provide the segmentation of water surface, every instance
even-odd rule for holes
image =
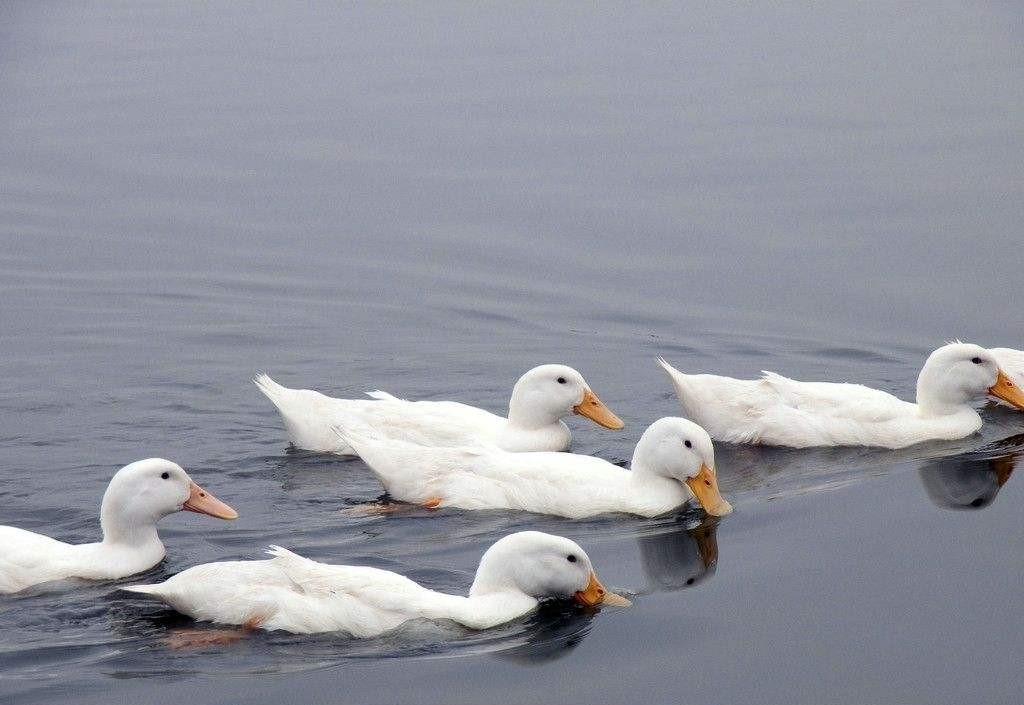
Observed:
[[[276,542],[316,559],[394,568],[438,589],[465,591],[482,550],[507,532],[532,527],[569,536],[586,546],[608,586],[638,595],[633,608],[587,615],[558,607],[485,634],[419,624],[375,640],[260,634],[228,648],[174,652],[166,640],[190,621],[109,585],[49,586],[0,600],[0,692],[6,702],[353,702],[364,703],[609,702],[916,703],[1016,702],[1020,691],[1023,482],[1012,471],[1024,447],[1022,417],[988,408],[982,436],[899,451],[719,448],[721,485],[737,511],[714,526],[690,516],[645,520],[610,517],[578,522],[512,513],[423,512],[360,520],[341,511],[381,492],[363,463],[289,450],[277,415],[248,379],[264,370],[283,383],[347,396],[379,387],[408,398],[454,398],[500,411],[518,374],[543,361],[575,365],[628,426],[618,434],[574,421],[575,450],[624,463],[646,424],[679,409],[653,357],[661,353],[681,369],[751,376],[766,368],[796,377],[864,382],[910,396],[923,357],[951,337],[1022,348],[1020,225],[1024,220],[1024,96],[1021,9],[1009,3],[763,9],[710,7],[565,9],[547,6],[314,7],[257,2],[204,7],[152,2],[10,4],[0,14],[0,520],[72,541],[95,540],[102,489],[117,467],[146,456],[173,458],[243,515],[235,524],[175,515],[161,524],[169,558],[143,577],[157,581],[201,561],[255,557]]]

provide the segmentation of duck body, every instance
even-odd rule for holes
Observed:
[[[297,447],[312,451],[351,455],[355,453],[334,431],[335,427],[354,423],[368,427],[385,436],[429,446],[488,444],[513,452],[544,450],[565,451],[571,443],[571,432],[562,419],[570,414],[581,414],[607,428],[618,429],[623,424],[594,394],[578,372],[564,365],[542,365],[527,372],[516,384],[509,406],[509,416],[503,417],[479,408],[453,401],[408,401],[380,391],[370,392],[371,399],[337,399],[312,390],[286,388],[265,375],[258,375],[253,381],[278,409],[291,442]]]
[[[982,419],[974,409],[967,407],[954,413],[932,418],[922,417],[916,405],[879,390],[856,384],[796,381],[768,371],[758,380],[742,380],[706,374],[684,375],[664,361],[663,366],[670,375],[685,416],[696,420],[718,441],[741,444],[758,444],[799,448],[825,446],[873,446],[900,448],[928,440],[961,438],[977,431],[982,425]]]
[[[885,392],[857,384],[797,381],[767,371],[758,380],[743,380],[708,374],[684,374],[659,357],[658,363],[669,376],[686,416],[703,425],[715,440],[733,443],[748,443],[794,447],[831,446],[870,446],[900,448],[931,440],[954,440],[973,434],[982,427],[982,418],[972,405],[983,401],[987,394],[1002,394],[1017,406],[1024,404],[1024,396],[1014,389],[992,354],[980,346],[958,343],[944,346],[932,353],[918,378],[916,403],[905,401]]]
[[[648,517],[660,515],[680,507],[695,496],[694,488],[703,493],[705,477],[714,485],[705,508],[726,513],[730,509],[718,493],[711,440],[699,426],[683,419],[661,419],[648,429],[637,446],[631,471],[595,457],[553,452],[512,453],[493,447],[427,447],[350,430],[344,431],[347,440],[379,478],[390,496],[397,500],[436,507],[445,506],[471,510],[511,509],[578,518],[608,513],[624,513]],[[700,473],[702,483],[692,481]]]
[[[452,621],[472,629],[486,629],[509,621],[534,610],[543,598],[588,596],[587,589],[604,600],[606,594],[582,549],[572,541],[538,532],[522,532],[500,539],[484,555],[468,597],[433,591],[397,573],[369,567],[323,564],[279,547],[270,547],[271,560],[218,562],[192,567],[160,584],[129,586],[125,590],[155,596],[178,611],[200,620],[300,633],[341,632],[356,637],[369,637],[388,632],[411,620]]]
[[[631,471],[594,457],[552,452],[510,453],[497,449],[466,447],[440,448],[419,446],[399,441],[376,443],[371,440],[362,439],[353,442],[361,457],[374,471],[391,497],[400,501],[473,510],[510,509],[577,518],[617,512],[656,517],[684,504],[693,497],[680,483],[664,478],[637,479]]]
[[[155,586],[132,586],[128,590],[155,595],[177,611],[202,621],[241,625],[258,623],[261,628],[299,633],[344,632],[356,637],[366,637],[389,631],[414,618],[457,619],[467,598],[436,593],[397,573],[368,567],[329,565],[310,560],[279,547],[272,547],[272,560],[215,562],[192,567]]]
[[[121,578],[152,568],[165,557],[165,548],[157,533],[156,523],[162,517],[183,509],[226,519],[236,518],[238,514],[194,483],[180,466],[162,459],[154,458],[127,465],[114,475],[103,497],[100,519],[103,541],[83,544],[69,544],[41,534],[10,526],[0,526],[0,593],[15,593],[37,584],[66,579],[104,580]]]
[[[165,555],[165,548],[155,531],[129,544],[103,543],[71,544],[16,527],[0,526],[0,573],[0,593],[15,593],[37,584],[66,579],[107,580],[120,578],[147,570],[161,561]]]
[[[282,417],[290,442],[300,449],[354,456],[354,450],[343,442],[332,429],[344,419],[354,419],[375,429],[381,429],[390,436],[424,445],[460,445],[471,443],[506,445],[511,449],[537,445],[563,451],[570,444],[571,434],[567,426],[560,420],[534,432],[517,433],[517,429],[509,429],[508,419],[482,409],[452,401],[411,401],[400,399],[379,391],[370,393],[375,398],[366,400],[333,398],[314,390],[290,389],[277,385],[267,376],[256,377],[256,384],[276,405]]]

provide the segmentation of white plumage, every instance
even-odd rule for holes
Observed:
[[[149,569],[163,559],[166,551],[157,534],[156,523],[164,516],[184,509],[226,519],[237,518],[237,513],[197,485],[179,465],[166,460],[155,458],[132,463],[118,471],[111,480],[102,500],[101,515],[102,541],[88,544],[68,544],[40,534],[9,526],[0,526],[0,593],[18,592],[33,585],[69,578],[100,580],[121,578]]]
[[[635,448],[631,471],[595,457],[555,452],[511,453],[492,447],[429,447],[377,435],[370,430],[349,423],[342,435],[376,474],[390,495],[397,500],[434,507],[447,506],[468,509],[515,509],[575,518],[618,512],[653,517],[681,506],[696,495],[707,512],[720,515],[732,510],[718,493],[712,441],[698,425],[681,418],[663,418],[648,427]]]
[[[904,401],[888,393],[855,384],[796,381],[767,371],[758,380],[743,380],[708,374],[684,374],[659,357],[658,362],[670,377],[686,416],[703,425],[715,440],[733,443],[752,443],[796,447],[857,445],[899,448],[926,441],[959,439],[978,431],[983,421],[972,405],[983,402],[987,394],[995,395],[1020,408],[1024,408],[1024,395],[1001,368],[992,352],[975,345],[954,342],[932,352],[919,374],[915,403]]]
[[[621,429],[623,424],[597,397],[579,372],[565,365],[542,365],[525,373],[514,386],[507,418],[478,408],[452,401],[406,401],[381,391],[370,392],[370,400],[336,399],[312,390],[288,389],[263,373],[252,380],[274,404],[282,416],[290,441],[297,447],[313,451],[352,454],[352,449],[339,439],[333,428],[348,423],[358,423],[386,436],[429,446],[440,445],[493,444],[510,451],[567,450],[572,436],[562,419],[575,413],[586,417],[606,428]]]
[[[200,620],[300,633],[341,632],[357,637],[368,637],[386,632],[414,619],[453,621],[473,629],[489,628],[526,614],[547,598],[574,598],[587,604],[629,604],[625,599],[606,592],[596,577],[587,554],[570,539],[532,531],[512,534],[497,542],[483,555],[468,597],[439,593],[394,572],[368,567],[323,564],[278,547],[270,547],[271,560],[217,562],[192,567],[160,584],[130,586],[123,589],[156,597],[183,613]]]

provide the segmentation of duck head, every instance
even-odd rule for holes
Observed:
[[[984,399],[988,394],[1018,409],[1024,409],[1024,392],[999,366],[994,355],[988,350],[976,345],[964,343],[952,343],[941,347],[930,354],[920,373],[917,384],[917,403],[925,412],[942,414]]]
[[[643,434],[635,449],[632,464],[632,471],[649,473],[681,481],[695,497],[707,514],[714,516],[721,516],[732,512],[732,506],[720,494],[716,477],[713,442],[707,432],[697,424],[679,417],[665,417],[651,424]]]
[[[524,428],[538,428],[552,424],[572,414],[579,414],[605,428],[616,430],[623,428],[624,424],[596,395],[579,372],[565,365],[549,364],[536,367],[525,373],[514,386],[509,406],[509,421]]]
[[[919,470],[919,476],[931,501],[938,506],[953,509],[976,510],[990,506],[1002,488],[1012,475],[1020,452],[992,458],[977,453],[960,456],[937,458],[925,462]]]
[[[179,465],[163,459],[153,458],[134,462],[119,470],[111,480],[103,498],[101,510],[101,522],[105,535],[131,533],[134,529],[153,525],[164,516],[183,510],[205,514],[216,518],[232,520],[238,517],[237,512],[195,483]]]
[[[629,600],[606,590],[597,577],[587,553],[577,544],[566,538],[535,531],[525,531],[508,535],[495,543],[486,551],[481,559],[470,594],[476,596],[511,591],[519,592],[538,600],[557,598],[571,598],[586,606],[606,605],[629,606]]]

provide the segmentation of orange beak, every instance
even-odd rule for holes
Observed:
[[[183,506],[182,510],[205,514],[217,518],[228,520],[238,519],[238,514],[235,510],[206,491],[194,482],[190,482],[190,494]]]
[[[996,383],[987,390],[989,394],[1017,408],[1024,410],[1024,393],[1009,377],[1004,371],[999,369]]]
[[[598,579],[595,572],[591,572],[590,578],[587,586],[585,590],[576,592],[574,596],[577,602],[588,607],[593,607],[601,604],[615,606],[627,607],[632,605],[630,600],[614,593],[607,591]]]
[[[733,507],[721,495],[718,488],[717,477],[707,466],[702,464],[700,471],[697,475],[686,480],[687,485],[707,514],[714,516],[721,516],[731,513]]]
[[[995,472],[998,485],[1000,488],[1009,480],[1015,468],[1015,458],[1009,457],[991,460],[990,466]]]
[[[589,419],[599,425],[607,429],[618,430],[623,428],[624,424],[621,419],[610,410],[591,390],[587,389],[581,402],[573,407],[573,412]]]
[[[716,533],[718,519],[709,519],[708,521],[696,528],[687,532],[695,540],[703,566],[708,569],[716,565],[718,558],[718,547]]]

